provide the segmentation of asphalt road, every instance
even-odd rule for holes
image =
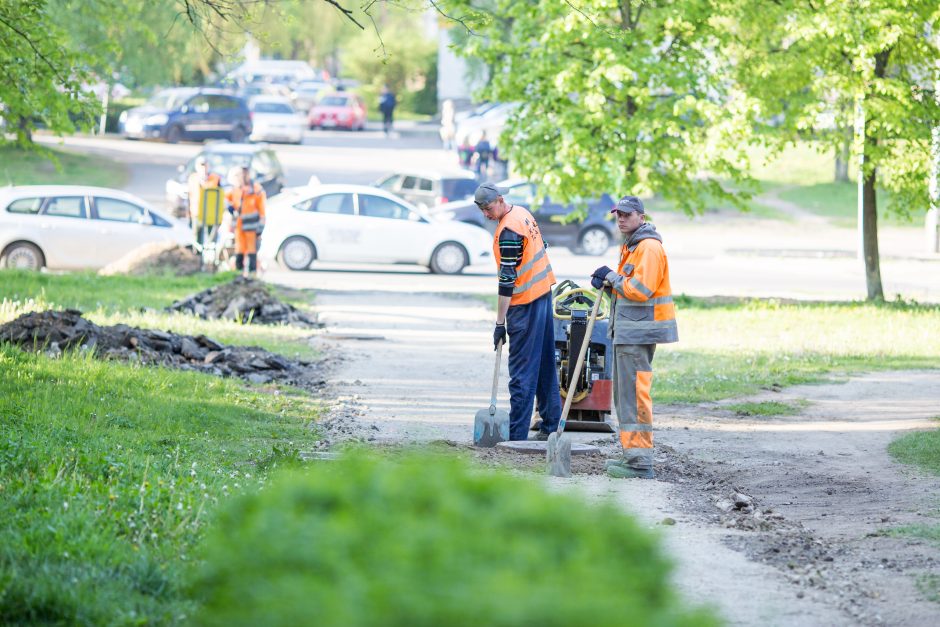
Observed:
[[[855,230],[832,227],[795,211],[792,222],[720,215],[699,216],[693,219],[673,214],[653,215],[668,251],[674,292],[700,296],[746,296],[833,300],[864,299],[866,294],[862,262],[856,257],[857,237]],[[301,146],[274,145],[286,170],[288,185],[305,184],[313,174],[325,183],[367,184],[397,168],[437,169],[456,166],[456,155],[441,150],[435,134],[405,132],[386,137],[380,132],[311,131]],[[417,266],[360,266],[317,263],[308,272],[286,272],[275,267],[266,269],[267,280],[302,288],[341,289],[351,283],[368,283],[371,290],[384,291],[495,294],[495,268],[488,266],[473,266],[459,276],[436,276]],[[42,137],[44,143],[59,143],[67,149],[104,155],[125,162],[131,175],[125,189],[158,206],[163,206],[165,181],[176,173],[176,168],[198,152],[202,144],[188,143],[175,145],[108,138],[76,137],[61,139]],[[940,255],[925,254],[925,234],[918,228],[880,228],[879,233],[882,275],[886,299],[899,297],[925,302],[940,302]],[[569,278],[583,284],[598,265],[615,265],[618,251],[615,245],[600,257],[584,257],[556,247],[549,251],[558,280]]]

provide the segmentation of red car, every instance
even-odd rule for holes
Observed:
[[[308,123],[310,129],[323,128],[344,128],[348,130],[363,130],[366,123],[366,111],[364,103],[361,97],[355,94],[347,93],[332,93],[322,97],[310,110],[308,116]]]

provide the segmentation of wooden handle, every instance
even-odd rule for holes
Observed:
[[[596,296],[595,302],[589,319],[584,341],[582,342],[573,374],[569,383],[569,387],[562,413],[559,422],[557,430],[559,436],[564,432],[566,421],[573,399],[578,380],[580,375],[587,349],[591,339],[593,328],[603,295],[603,290],[598,290]]]
[[[496,352],[496,361],[494,371],[490,409],[490,414],[495,416],[496,404],[496,399],[498,380],[500,370],[502,349],[505,339],[499,342]]]

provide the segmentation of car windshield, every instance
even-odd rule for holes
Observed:
[[[154,108],[164,110],[173,110],[179,107],[189,94],[171,91],[163,91],[154,96],[147,104]]]
[[[252,161],[252,154],[226,153],[208,153],[204,155],[208,162],[209,172],[217,174],[222,178],[223,185],[227,183],[227,177],[230,170],[235,167],[251,167]]]
[[[348,102],[348,98],[341,96],[327,96],[322,99],[319,104],[322,106],[347,106]]]
[[[253,105],[253,111],[257,113],[293,114],[294,110],[286,103],[267,102],[258,102]]]

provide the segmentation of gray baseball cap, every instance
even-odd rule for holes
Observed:
[[[641,214],[645,214],[645,209],[642,200],[635,196],[629,196],[629,195],[621,198],[611,210],[610,213],[623,212],[628,213],[633,212],[637,212]]]
[[[485,182],[476,188],[474,200],[475,204],[482,209],[489,205],[500,196],[504,196],[508,191],[507,189],[498,187],[493,182]]]

